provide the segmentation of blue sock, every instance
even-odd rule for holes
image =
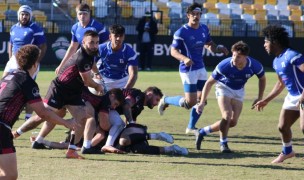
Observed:
[[[227,145],[228,143],[228,139],[226,138],[224,139],[220,139],[220,145]]]
[[[180,107],[181,106],[180,103],[180,99],[184,98],[182,97],[184,96],[173,96],[171,97],[167,97],[164,99],[165,103],[170,105],[179,106]]]
[[[197,105],[196,105],[194,106],[193,106],[190,113],[190,117],[188,125],[188,128],[193,129],[195,128],[195,126],[201,115],[202,114],[198,114],[196,111],[196,109]]]
[[[205,127],[200,129],[199,132],[201,134],[204,136],[208,135],[208,134],[212,133],[212,131],[211,126],[207,126]]]
[[[288,154],[292,152],[292,146],[286,146],[288,147],[284,146],[283,146],[282,150],[283,154],[287,155]]]

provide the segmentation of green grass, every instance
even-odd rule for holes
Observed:
[[[281,149],[281,142],[277,128],[278,117],[286,91],[266,107],[262,113],[250,109],[252,103],[258,92],[257,78],[253,77],[246,85],[246,96],[242,113],[237,126],[229,131],[230,148],[236,152],[232,154],[219,154],[219,137],[217,132],[205,138],[200,151],[195,150],[194,142],[194,136],[188,136],[184,134],[188,121],[189,111],[171,106],[166,111],[164,116],[159,116],[156,109],[151,110],[146,108],[139,117],[138,122],[149,126],[148,132],[157,132],[164,131],[173,135],[177,144],[188,148],[190,153],[187,157],[140,155],[131,154],[121,155],[114,154],[96,155],[86,155],[86,160],[71,160],[65,159],[65,150],[32,150],[29,142],[30,132],[24,134],[15,141],[17,152],[19,179],[142,179],[290,179],[300,179],[304,175],[303,168],[303,136],[300,131],[298,121],[293,128],[293,139],[294,149],[297,153],[297,158],[290,159],[279,165],[274,165],[270,163],[278,154]],[[153,85],[158,86],[167,95],[183,95],[178,71],[139,72],[139,77],[136,87],[143,90],[147,87]],[[214,88],[208,99],[208,104],[205,108],[204,113],[196,126],[203,127],[212,123],[221,117],[214,94]],[[37,80],[41,90],[41,95],[45,94],[50,81],[55,75],[53,71],[41,71]],[[47,140],[62,141],[65,137],[65,127],[59,126],[47,136]],[[271,90],[276,80],[276,75],[271,71],[266,73],[267,85],[266,94]],[[165,142],[149,141],[153,145],[166,146]],[[14,129],[20,126],[22,119],[15,124]]]

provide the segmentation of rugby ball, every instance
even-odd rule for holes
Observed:
[[[107,91],[104,81],[101,79],[93,78],[93,81],[100,85],[104,89],[104,93],[108,92]],[[93,94],[98,96],[102,96],[104,94],[100,94],[94,89],[96,88],[88,87],[89,91]]]

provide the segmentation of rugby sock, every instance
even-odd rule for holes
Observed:
[[[180,96],[173,96],[171,97],[166,97],[164,100],[165,103],[171,105],[178,106],[182,106],[182,105],[184,101],[184,97]]]
[[[75,131],[71,131],[71,139],[70,140],[68,149],[71,149],[76,150],[77,148],[74,141],[75,141]]]
[[[32,115],[33,114],[26,113],[25,118],[25,120],[28,120]]]
[[[147,140],[147,135],[145,134],[136,133],[129,135],[129,137],[131,141],[132,144],[136,144],[143,141]]]
[[[37,135],[39,136],[37,136],[35,141],[39,143],[43,143],[44,139],[44,137]]]
[[[190,129],[194,129],[196,124],[199,119],[201,115],[202,114],[198,114],[196,111],[197,105],[196,105],[194,106],[193,106],[190,113],[190,117],[188,125],[189,130]]]
[[[208,134],[212,133],[212,131],[211,126],[207,126],[199,130],[199,133],[203,135],[204,136],[208,135]]]
[[[226,138],[222,139],[221,137],[220,141],[220,145],[227,145],[228,141],[228,139]]]
[[[89,149],[91,146],[91,140],[84,140],[83,143],[83,147],[87,149]]]
[[[114,125],[110,128],[108,138],[107,136],[107,140],[105,146],[113,146],[115,142],[115,141],[123,129],[124,127],[123,123],[122,125]]]
[[[285,143],[283,141],[282,145],[283,144],[282,150],[283,154],[287,155],[288,154],[292,152],[292,143],[291,142]]]
[[[149,139],[155,140],[156,138],[157,140],[158,135],[155,133],[150,133],[149,135]]]

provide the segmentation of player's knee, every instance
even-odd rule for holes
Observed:
[[[237,121],[233,120],[231,120],[229,124],[230,128],[235,127],[237,125]]]
[[[192,102],[185,99],[183,103],[182,102],[182,107],[183,107],[188,110],[189,109],[191,109],[196,103],[197,102]]]
[[[125,138],[120,138],[119,141],[119,145],[122,146],[127,146],[131,144],[131,141],[129,139]]]
[[[283,134],[289,131],[290,129],[282,125],[279,125],[278,128],[279,132]]]

